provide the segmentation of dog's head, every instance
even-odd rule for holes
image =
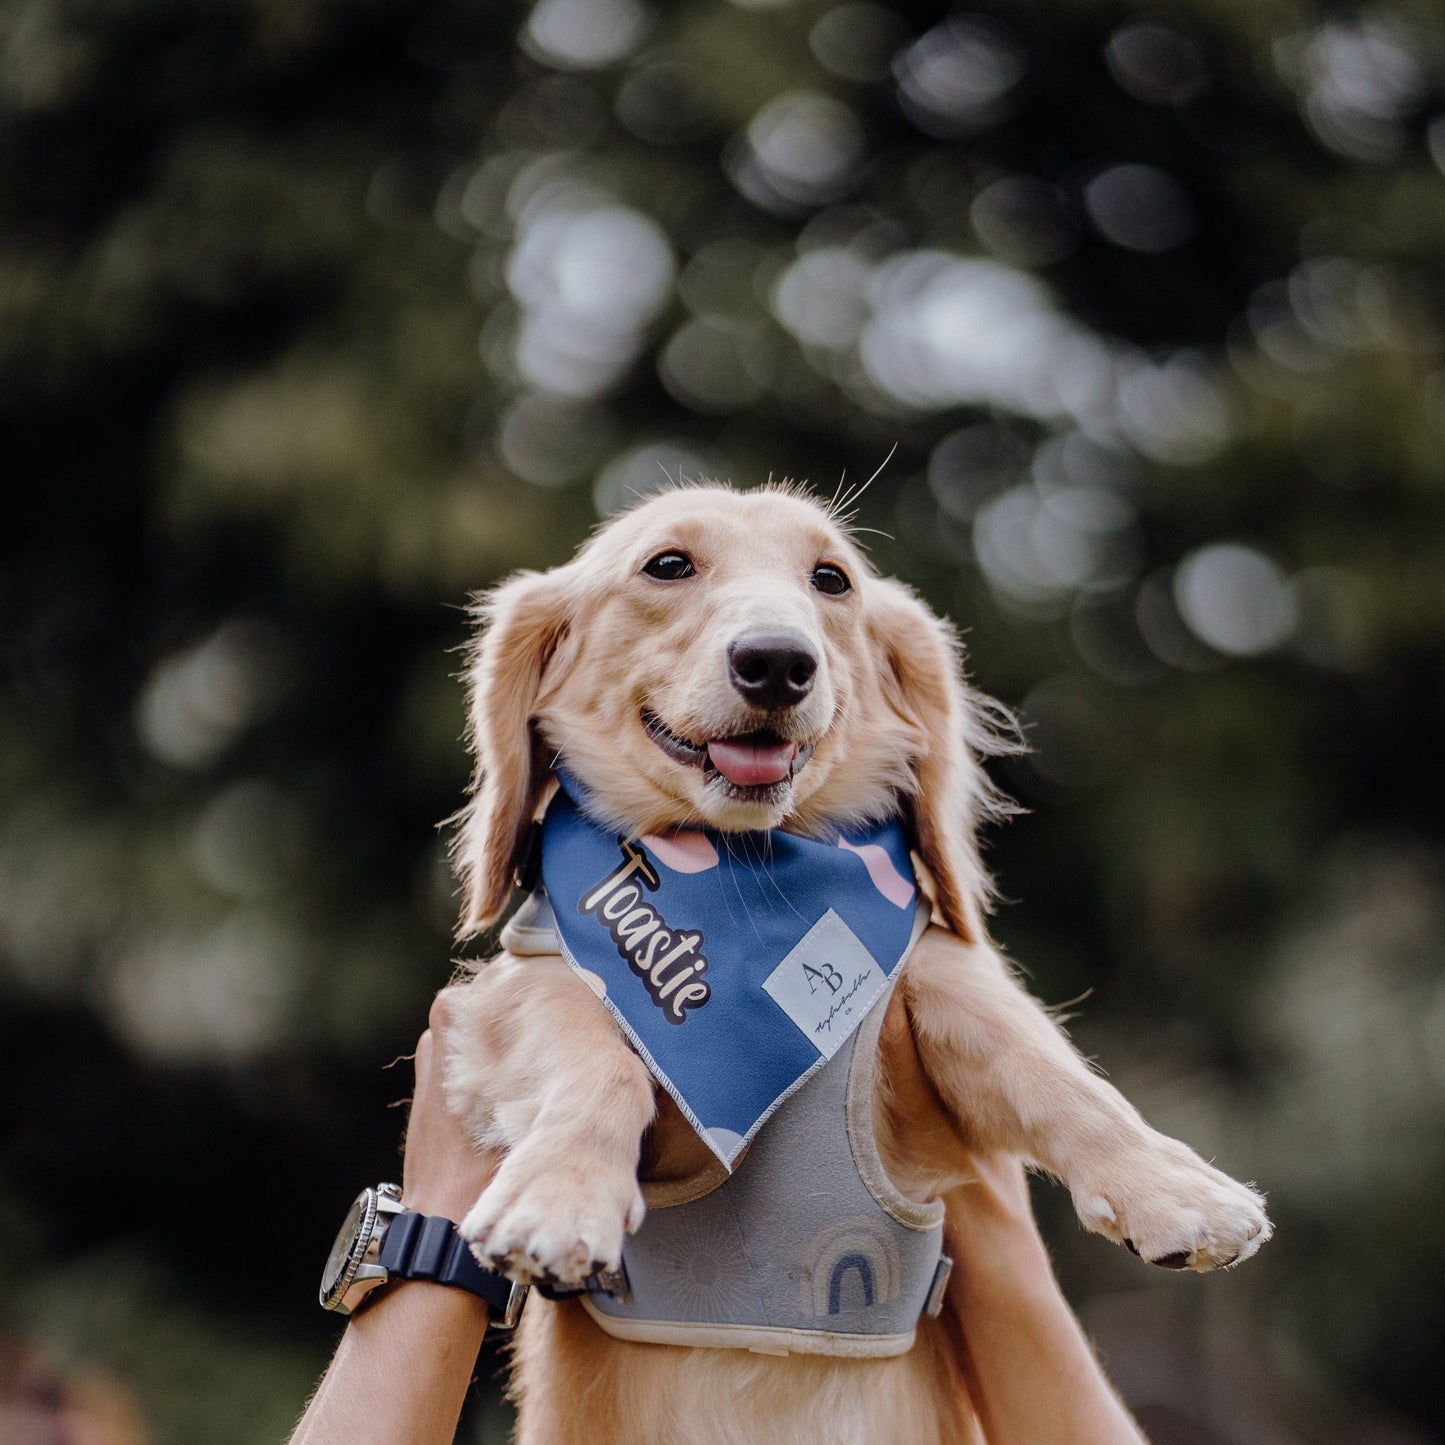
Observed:
[[[453,854],[466,891],[462,933],[473,934],[496,920],[510,897],[515,856],[552,769],[561,764],[586,787],[597,820],[632,836],[699,823],[727,831],[783,827],[805,834],[901,814],[911,820],[939,912],[958,934],[978,937],[988,886],[975,845],[975,826],[994,798],[975,757],[993,738],[979,699],[964,686],[956,635],[901,584],[878,577],[825,507],[797,492],[700,486],[667,491],[608,523],[566,565],[545,573],[523,572],[478,600],[480,634],[470,657],[470,740],[477,762],[470,801],[459,816]]]

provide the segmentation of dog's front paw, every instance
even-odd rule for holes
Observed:
[[[619,1268],[624,1237],[639,1227],[646,1209],[635,1172],[591,1161],[533,1160],[522,1150],[510,1155],[459,1227],[479,1261],[523,1283],[579,1286],[590,1274]]]
[[[1261,1195],[1209,1165],[1180,1142],[1157,1135],[1151,1145],[1132,1155],[1115,1173],[1081,1182],[1072,1180],[1075,1206],[1083,1226],[1122,1243],[1148,1262],[1168,1268],[1206,1271],[1235,1264],[1253,1255],[1273,1233]]]

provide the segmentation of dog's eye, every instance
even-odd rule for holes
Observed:
[[[851,589],[851,584],[845,573],[839,568],[830,564],[823,564],[814,569],[811,580],[813,587],[826,595],[835,596],[844,594]]]
[[[656,579],[669,581],[680,580],[694,575],[695,569],[693,562],[686,554],[675,551],[664,551],[651,558],[644,566],[643,573]]]

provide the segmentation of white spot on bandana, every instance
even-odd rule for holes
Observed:
[[[850,1035],[886,983],[886,976],[875,958],[843,920],[831,907],[763,982],[764,989],[825,1058],[830,1058]]]

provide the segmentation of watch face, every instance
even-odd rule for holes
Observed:
[[[336,1308],[350,1284],[370,1239],[376,1215],[376,1192],[369,1189],[363,1191],[353,1203],[337,1236],[325,1265],[320,1290],[320,1303],[327,1308]]]

